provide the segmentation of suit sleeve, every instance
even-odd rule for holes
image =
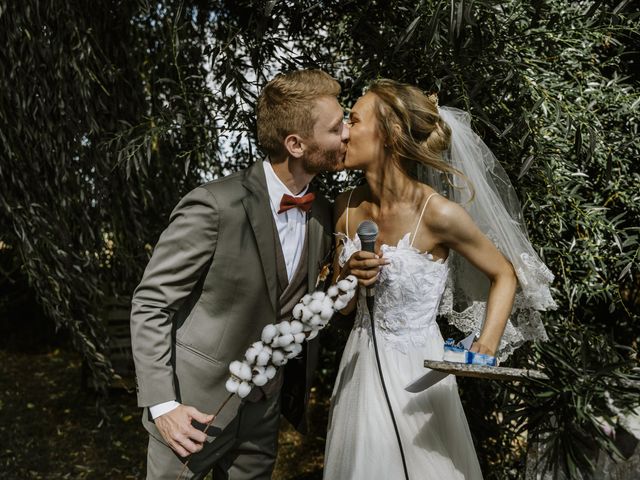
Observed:
[[[169,224],[160,237],[140,283],[133,294],[131,317],[131,336],[136,373],[138,404],[142,407],[177,399],[174,382],[173,353],[173,316],[183,302],[187,298],[202,275],[215,251],[219,229],[219,214],[214,197],[206,188],[198,187],[183,198],[171,214]]]

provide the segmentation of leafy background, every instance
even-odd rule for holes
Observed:
[[[371,78],[389,77],[439,92],[440,103],[470,110],[475,127],[501,160],[521,198],[530,236],[556,277],[553,294],[560,307],[544,317],[552,341],[521,349],[511,363],[518,366],[535,364],[552,378],[547,383],[503,385],[460,381],[460,388],[486,478],[523,478],[527,454],[538,448],[548,470],[574,478],[589,476],[600,450],[614,454],[619,450],[602,422],[621,428],[625,412],[638,406],[639,279],[640,167],[638,68],[639,14],[632,2],[539,0],[523,1],[350,0],[334,1],[127,1],[95,2],[39,0],[0,1],[0,236],[0,329],[10,334],[16,327],[8,320],[37,301],[46,319],[25,326],[41,334],[55,325],[85,360],[93,388],[104,393],[97,405],[108,416],[107,386],[113,377],[103,311],[113,296],[127,298],[137,284],[155,243],[179,197],[201,182],[241,169],[262,157],[255,144],[254,102],[261,86],[278,71],[320,66],[341,81],[343,105],[351,106]],[[326,338],[318,392],[329,393],[346,331],[337,327]],[[354,174],[345,180],[327,176],[317,179],[330,197],[359,179]]]

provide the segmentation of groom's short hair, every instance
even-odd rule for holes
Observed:
[[[315,99],[325,96],[337,97],[341,90],[339,83],[327,73],[318,69],[302,70],[279,74],[265,85],[257,101],[257,132],[259,145],[272,157],[281,157],[285,154],[284,139],[289,135],[295,133],[308,139],[313,133],[313,129],[316,119],[313,113]]]

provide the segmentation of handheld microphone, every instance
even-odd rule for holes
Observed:
[[[375,253],[375,244],[379,231],[377,224],[370,220],[365,220],[359,224],[357,228],[357,234],[361,241],[361,247],[363,251]],[[372,312],[374,302],[374,289],[372,285],[366,289],[366,295],[367,305]]]

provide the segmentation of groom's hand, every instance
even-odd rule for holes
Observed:
[[[349,259],[345,265],[341,276],[354,275],[358,280],[359,285],[366,287],[373,285],[377,281],[381,267],[389,263],[385,258],[382,258],[372,252],[360,251],[356,251]]]
[[[207,415],[190,406],[180,405],[174,409],[156,418],[155,421],[156,426],[166,442],[179,456],[184,457],[201,450],[206,439],[207,435],[192,425],[192,419],[205,425],[213,419],[213,415]]]

